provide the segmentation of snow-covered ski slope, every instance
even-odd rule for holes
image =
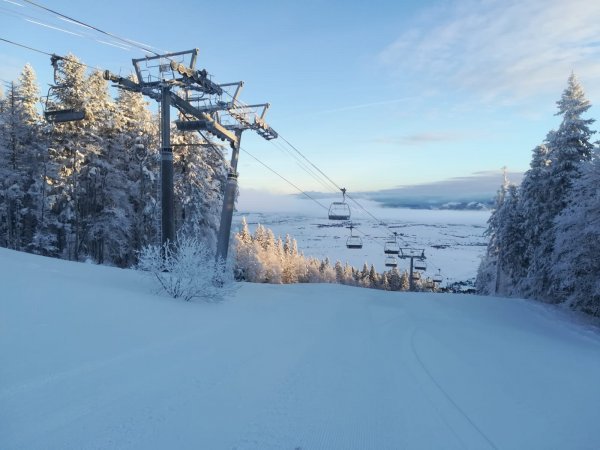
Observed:
[[[393,293],[332,285],[241,285],[234,298],[218,304],[177,301],[152,294],[146,281],[133,271],[58,261],[0,249],[0,449],[379,449],[595,449],[600,444],[600,335],[598,330],[555,308],[527,301],[446,294]]]

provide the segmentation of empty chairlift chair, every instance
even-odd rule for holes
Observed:
[[[384,248],[384,253],[388,255],[398,255],[400,252],[400,248],[399,244],[396,240],[397,233],[395,231],[393,240],[390,240],[385,243]]]
[[[395,256],[391,255],[390,255],[386,257],[385,261],[385,265],[386,267],[390,267],[392,268],[397,267],[397,259]]]
[[[363,245],[362,240],[359,236],[354,236],[352,232],[352,231],[354,227],[351,225],[347,228],[350,228],[351,233],[346,242],[346,247],[349,249],[361,249]]]
[[[59,81],[57,80],[58,62],[61,58],[55,55],[51,56],[51,63],[54,69],[54,79],[55,85],[51,85],[47,94],[44,109],[44,116],[47,121],[51,123],[61,123],[84,120],[86,116],[84,108],[59,108],[55,105],[59,104],[59,95],[60,91],[69,88],[70,86],[66,84],[59,84]]]
[[[419,271],[425,271],[427,268],[427,266],[424,260],[420,259],[419,259],[414,262],[414,270]]]
[[[350,209],[349,205],[345,202],[345,198],[346,188],[341,189],[343,196],[343,202],[333,202],[330,206],[328,213],[329,220],[349,220],[351,215]]]
[[[433,276],[432,281],[437,284],[441,283],[443,280],[443,278],[441,274],[441,270],[439,269],[438,268],[438,273]]]

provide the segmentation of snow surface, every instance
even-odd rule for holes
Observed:
[[[529,301],[448,294],[393,293],[334,285],[240,285],[234,297],[221,303],[181,302],[152,294],[147,280],[133,271],[55,260],[0,249],[1,291],[0,310],[0,449],[13,449],[426,449],[430,448],[575,449],[599,448],[600,430],[597,423],[600,401],[600,332],[563,310]]]

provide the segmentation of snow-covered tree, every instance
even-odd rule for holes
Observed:
[[[78,259],[81,230],[81,217],[78,203],[81,198],[79,175],[86,156],[84,141],[81,137],[85,132],[85,125],[89,124],[89,120],[84,121],[62,123],[53,125],[46,167],[46,182],[48,187],[45,199],[47,204],[43,206],[45,213],[40,232],[45,235],[44,242],[51,242],[56,250],[56,255],[68,259]],[[59,61],[56,77],[57,84],[64,86],[56,92],[56,98],[50,99],[48,107],[54,109],[68,109],[85,110],[86,104],[87,84],[86,69],[75,56],[70,55]]]
[[[134,255],[145,245],[156,244],[160,241],[159,229],[160,215],[159,188],[159,164],[158,119],[152,115],[148,109],[148,104],[142,94],[120,89],[115,103],[114,126],[116,136],[115,151],[120,153],[127,171],[127,187],[125,191],[132,210],[130,247]]]
[[[499,256],[502,243],[500,231],[503,225],[503,221],[506,215],[505,204],[505,199],[509,189],[510,184],[508,180],[506,169],[504,169],[503,182],[497,193],[495,202],[495,206],[488,220],[488,227],[485,233],[489,238],[485,256],[483,257],[479,268],[476,282],[478,291],[484,294],[489,294],[496,293],[498,287],[500,270],[499,263]],[[494,274],[493,278],[489,275]]]
[[[530,168],[524,175],[520,188],[520,202],[519,209],[522,215],[521,229],[523,234],[522,239],[527,243],[518,263],[519,276],[515,279],[516,288],[520,295],[530,296],[534,290],[534,285],[536,269],[535,255],[540,245],[542,235],[550,228],[552,219],[545,206],[549,202],[550,164],[549,149],[547,145],[542,144],[533,149]],[[550,132],[548,141],[554,132]]]
[[[40,124],[38,109],[40,97],[34,71],[30,65],[26,65],[20,75],[17,83],[11,83],[7,95],[0,112],[0,186],[0,244],[19,250],[32,250],[32,242],[39,222],[37,200],[41,192],[41,156],[42,150]]]
[[[172,132],[172,143],[174,147],[174,170],[176,227],[186,233],[191,233],[201,236],[212,246],[216,246],[216,239],[219,226],[223,197],[223,188],[226,178],[228,164],[224,156],[223,148],[214,142],[206,140],[197,133],[182,132],[175,129]]]
[[[542,228],[539,238],[539,242],[534,251],[533,262],[529,277],[531,295],[537,298],[552,302],[560,302],[564,300],[556,288],[561,283],[554,275],[551,264],[555,241],[557,237],[554,227],[554,220],[565,208],[570,197],[573,184],[581,175],[585,163],[590,161],[593,144],[589,141],[594,132],[589,127],[595,120],[582,118],[583,114],[587,112],[591,105],[586,98],[582,86],[572,73],[568,81],[568,85],[557,104],[558,108],[558,115],[562,116],[562,121],[556,132],[549,133],[547,144],[550,150],[549,155],[550,159],[546,201],[544,205],[544,213],[540,221]]]
[[[581,177],[574,181],[567,206],[558,216],[555,221],[556,238],[552,260],[553,278],[555,282],[556,295],[561,297],[572,307],[593,315],[600,316],[600,160],[600,150],[597,149],[593,161],[583,166]]]

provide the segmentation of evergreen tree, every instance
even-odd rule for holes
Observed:
[[[502,243],[500,231],[502,226],[505,215],[504,203],[510,185],[505,167],[503,176],[503,182],[497,193],[495,203],[495,207],[488,220],[488,227],[485,233],[489,238],[485,256],[483,258],[478,270],[476,285],[479,292],[485,294],[497,293],[500,275],[499,256]]]
[[[18,83],[19,103],[21,110],[21,123],[23,127],[21,159],[22,163],[21,176],[21,184],[24,195],[22,213],[23,217],[20,248],[29,251],[35,251],[34,239],[40,220],[40,207],[39,200],[43,192],[43,163],[47,149],[44,143],[45,139],[42,132],[41,119],[38,110],[40,99],[40,94],[35,72],[30,65],[26,64],[21,72]]]
[[[200,237],[211,247],[215,247],[220,220],[220,215],[223,198],[223,188],[226,178],[227,163],[224,157],[223,149],[215,143],[205,140],[197,133],[185,133],[172,129],[172,142],[175,147],[174,155],[175,211],[177,219],[176,228]]]
[[[39,102],[39,92],[34,71],[30,65],[26,65],[20,75],[17,83],[10,83],[7,97],[3,100],[0,117],[0,244],[17,250],[33,251],[32,244],[38,221],[37,199],[41,191],[41,170],[40,159],[42,152],[40,141],[40,118],[37,109]]]
[[[497,231],[498,251],[497,259],[499,266],[496,274],[501,278],[497,280],[498,287],[497,292],[506,295],[516,294],[515,289],[516,281],[523,275],[522,258],[526,251],[527,243],[524,239],[522,224],[523,222],[523,215],[520,208],[519,191],[517,186],[511,184],[508,188],[504,201],[499,212],[500,220],[500,226]]]
[[[141,93],[137,93],[126,90],[120,90],[115,105],[114,129],[118,140],[116,144],[118,151],[124,155],[128,178],[127,187],[128,202],[131,206],[133,215],[130,246],[132,254],[136,254],[145,246],[159,243],[160,218],[159,187],[158,119],[154,117],[147,108],[148,104]]]
[[[403,291],[408,291],[410,288],[410,284],[409,273],[405,270],[404,270],[401,275],[400,284],[400,289]]]
[[[585,97],[583,89],[573,73],[568,79],[568,85],[557,104],[559,110],[557,114],[562,116],[562,121],[557,131],[549,134],[548,141],[550,161],[549,171],[548,194],[543,223],[544,228],[540,236],[540,243],[535,249],[533,269],[530,278],[532,283],[531,292],[537,298],[552,302],[559,302],[563,300],[557,288],[560,284],[560,280],[554,275],[551,264],[556,236],[553,222],[566,206],[571,194],[572,185],[581,175],[582,163],[590,160],[593,146],[590,141],[593,131],[588,127],[595,121],[591,119],[583,119],[582,115],[591,107],[590,103]]]
[[[571,307],[596,316],[600,316],[600,283],[599,279],[600,269],[600,204],[600,150],[597,149],[593,161],[583,166],[581,177],[574,181],[567,207],[560,213],[555,222],[556,240],[552,259],[553,277],[557,282],[554,287],[556,291],[556,295],[562,297]]]
[[[90,120],[62,123],[53,126],[46,170],[46,182],[48,187],[43,208],[45,212],[40,232],[45,236],[43,240],[46,246],[46,251],[53,247],[56,253],[50,254],[68,259],[78,259],[81,230],[81,217],[79,207],[81,196],[78,177],[86,156],[84,145],[85,139],[81,139]],[[49,100],[48,108],[57,109],[68,109],[85,110],[87,89],[85,67],[72,54],[59,61],[56,76],[57,85],[62,87],[56,91],[56,98]]]
[[[402,290],[402,284],[401,275],[398,269],[397,268],[393,268],[388,272],[388,276],[387,276],[391,292],[392,291],[397,291]]]
[[[545,206],[549,201],[550,163],[548,146],[543,144],[536,147],[533,152],[529,170],[525,173],[520,188],[520,202],[519,209],[522,214],[522,237],[526,245],[518,265],[519,275],[515,281],[517,289],[520,295],[529,296],[533,294],[533,281],[535,270],[535,254],[541,243],[541,237],[551,224],[551,219]],[[548,139],[553,132],[550,132]]]

